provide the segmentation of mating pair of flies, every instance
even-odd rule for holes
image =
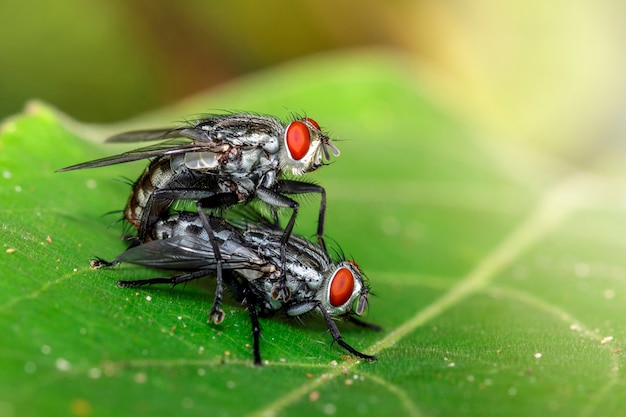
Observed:
[[[281,310],[291,317],[314,311],[322,315],[334,340],[354,356],[371,361],[375,358],[357,350],[344,341],[334,321],[339,316],[365,328],[380,329],[356,318],[367,309],[369,289],[357,264],[344,258],[336,261],[329,256],[323,238],[327,195],[320,185],[289,179],[319,169],[331,154],[338,156],[339,152],[313,119],[301,118],[285,123],[271,116],[242,113],[214,115],[187,122],[183,127],[128,132],[111,137],[108,142],[136,142],[162,140],[159,143],[117,155],[63,168],[59,171],[93,168],[150,158],[150,164],[135,183],[123,216],[136,230],[137,234],[129,248],[111,262],[99,258],[91,262],[94,267],[112,266],[123,262],[182,272],[170,277],[118,282],[123,288],[163,283],[174,285],[211,275],[217,279],[213,306],[208,319],[218,325],[225,318],[221,306],[224,288],[247,307],[252,325],[254,364],[261,364],[259,343],[260,331],[259,317]],[[298,203],[287,195],[319,193],[321,197],[317,231],[317,245],[292,233],[299,207]],[[272,214],[270,219],[249,207],[235,209],[236,216],[215,216],[218,210],[247,203],[256,199],[270,206]],[[195,202],[197,211],[174,211],[173,207],[177,201]],[[292,209],[292,213],[285,227],[281,227],[276,212],[282,208]]]

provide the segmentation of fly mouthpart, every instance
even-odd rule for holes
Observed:
[[[338,157],[340,154],[340,152],[336,146],[332,143],[331,139],[326,139],[322,141],[322,147],[324,154],[326,160],[330,160],[330,157],[329,148],[335,157]]]
[[[359,297],[356,307],[355,311],[358,316],[362,315],[364,311],[368,308],[368,293],[366,292]]]

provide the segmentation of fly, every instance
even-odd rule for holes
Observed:
[[[215,274],[221,264],[225,284],[230,288],[236,298],[247,306],[252,325],[254,364],[261,364],[259,344],[260,328],[258,316],[281,310],[290,316],[298,316],[310,312],[316,312],[322,315],[335,342],[355,356],[373,362],[376,357],[360,352],[344,341],[334,321],[337,317],[344,317],[358,325],[380,331],[380,327],[363,322],[353,316],[363,314],[368,305],[369,289],[358,266],[353,261],[343,260],[335,263],[322,248],[297,235],[292,235],[286,246],[282,244],[283,230],[260,217],[253,222],[240,222],[235,226],[221,219],[207,216],[202,210],[197,213],[185,212],[173,214],[169,219],[156,222],[155,229],[157,239],[128,249],[117,257],[113,263],[125,262],[150,267],[187,271],[170,277],[118,282],[121,287],[137,287],[145,285],[165,283],[175,285]],[[270,292],[284,271],[286,283],[292,295],[288,301],[274,298]],[[218,281],[212,314],[221,301],[223,289]],[[217,261],[213,243],[219,246],[222,262]],[[286,250],[286,260],[284,264],[280,261],[283,246]],[[213,230],[214,243],[212,242],[208,230]],[[210,223],[210,228],[206,228],[206,222]]]
[[[180,200],[195,201],[198,211],[227,207],[257,198],[274,208],[290,208],[292,213],[280,239],[280,258],[284,266],[286,259],[285,247],[292,232],[300,205],[286,194],[319,193],[321,197],[317,231],[318,244],[325,250],[324,233],[326,194],[322,186],[283,178],[284,173],[298,176],[318,169],[332,154],[339,157],[339,151],[321,130],[319,124],[311,118],[302,118],[286,123],[270,116],[242,113],[235,114],[213,115],[189,122],[183,127],[126,132],[109,138],[109,142],[137,142],[167,139],[163,142],[124,153],[67,167],[58,171],[65,171],[106,166],[149,158],[153,158],[147,168],[135,183],[124,213],[125,219],[137,229],[137,243],[143,243],[154,239],[154,225],[160,220],[167,219],[175,202]],[[283,275],[271,293],[277,299],[289,300],[290,294]]]

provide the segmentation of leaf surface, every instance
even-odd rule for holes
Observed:
[[[309,177],[328,189],[327,235],[367,273],[373,293],[367,320],[384,327],[380,334],[340,323],[345,341],[379,358],[373,365],[344,357],[318,317],[263,319],[262,357],[268,362],[261,368],[252,367],[250,327],[246,312],[232,300],[226,307],[227,318],[220,327],[205,323],[213,295],[210,279],[184,287],[117,288],[115,280],[153,277],[160,272],[128,266],[109,270],[91,270],[87,261],[95,255],[110,259],[124,249],[117,215],[102,215],[123,208],[130,190],[120,177],[137,178],[145,162],[58,174],[54,169],[127,150],[124,146],[96,144],[83,139],[114,132],[122,126],[93,127],[68,122],[49,107],[35,102],[22,114],[4,122],[0,135],[0,226],[0,328],[4,329],[0,351],[0,416],[63,415],[90,416],[149,415],[413,415],[553,415],[558,416],[617,415],[624,407],[623,352],[626,287],[623,168],[597,170],[571,166],[529,149],[514,149],[483,137],[431,103],[398,57],[368,53],[322,58],[277,69],[130,123],[127,127],[160,127],[191,114],[221,108],[285,115],[304,110],[337,138],[342,156]],[[298,231],[313,235],[317,200],[310,199],[299,216]],[[600,166],[616,157],[598,154],[590,166]]]

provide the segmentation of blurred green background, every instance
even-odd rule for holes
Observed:
[[[574,161],[584,160],[589,154],[620,144],[624,132],[623,111],[626,102],[625,1],[500,1],[496,0],[416,1],[263,1],[137,1],[115,0],[54,2],[53,1],[0,2],[0,118],[19,112],[27,100],[37,98],[47,101],[80,121],[102,123],[123,120],[223,84],[247,74],[312,54],[366,47],[390,48],[409,57],[416,80],[432,93],[432,98],[458,114],[486,136],[510,142],[538,145]]]

